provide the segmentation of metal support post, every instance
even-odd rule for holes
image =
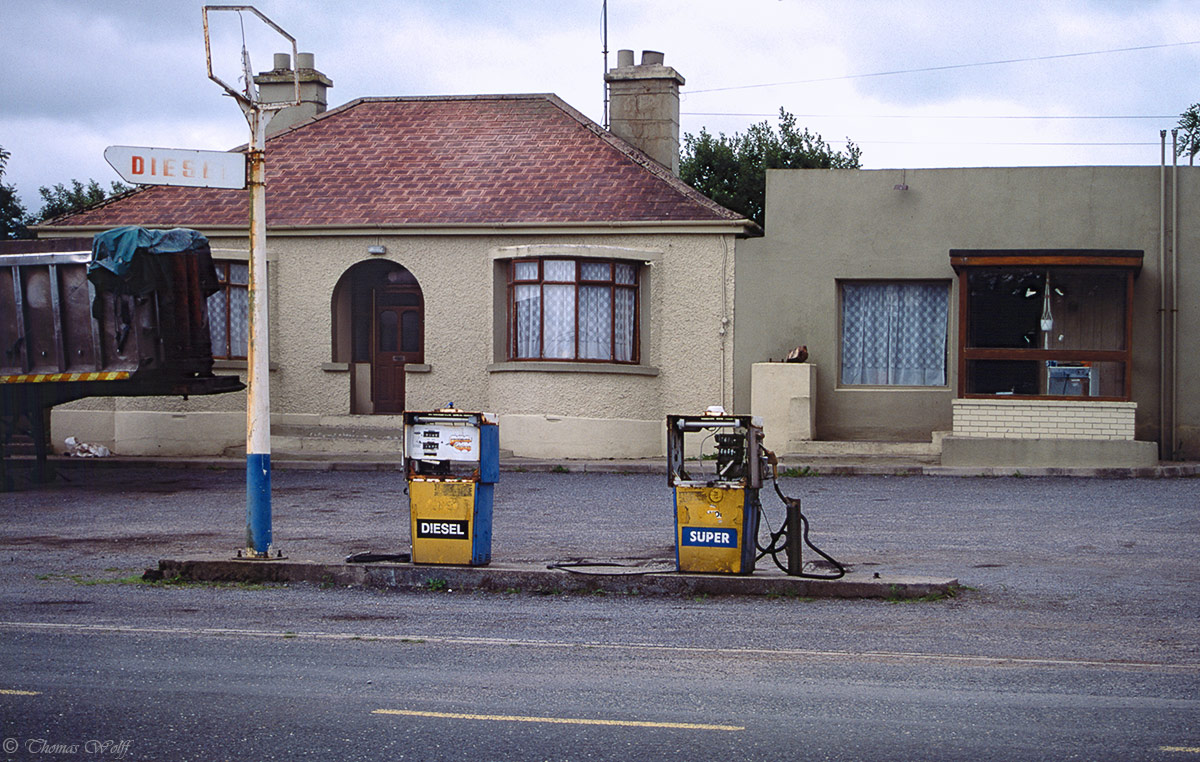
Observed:
[[[793,499],[786,502],[786,513],[785,526],[787,530],[786,538],[787,568],[786,573],[791,576],[799,576],[803,569],[802,555],[803,537],[801,509],[799,499]]]
[[[268,290],[266,251],[265,158],[266,128],[275,112],[301,103],[297,62],[293,68],[293,98],[286,101],[265,103],[260,100],[246,47],[244,27],[241,54],[244,89],[240,90],[230,86],[213,73],[208,13],[214,11],[250,12],[289,42],[292,49],[291,61],[296,62],[298,57],[295,39],[252,6],[234,5],[217,5],[203,7],[204,31],[208,76],[234,98],[245,115],[251,131],[251,140],[247,154],[247,185],[249,193],[249,230],[251,257],[248,290],[249,312],[246,456],[247,489],[246,506],[246,550],[238,555],[261,560],[271,557],[272,536],[270,440]]]
[[[250,216],[250,240],[251,260],[248,290],[249,313],[247,428],[246,450],[247,496],[247,556],[254,558],[268,558],[270,553],[272,541],[269,362],[268,289],[266,254],[265,165],[265,142],[266,126],[274,112],[260,109],[245,109],[252,134],[252,146],[247,155]]]

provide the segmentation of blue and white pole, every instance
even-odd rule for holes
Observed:
[[[246,557],[262,559],[269,558],[272,547],[269,362],[268,290],[266,251],[265,172],[265,142],[266,126],[274,112],[264,109],[250,109],[246,111],[252,134],[252,146],[248,152],[248,181],[250,216],[250,262],[248,291],[249,311],[247,424],[246,457],[247,492]]]
[[[249,308],[247,425],[246,438],[247,473],[246,550],[237,555],[259,559],[271,558],[272,545],[268,305],[268,289],[266,251],[265,176],[265,145],[267,125],[276,111],[300,104],[299,67],[296,41],[293,37],[252,6],[233,6],[219,5],[202,7],[208,77],[234,98],[245,115],[251,131],[251,138],[247,155],[247,183],[249,194],[250,277],[248,286]],[[267,103],[261,102],[246,45],[244,26],[242,37],[242,78],[245,87],[239,92],[213,72],[209,18],[209,11],[224,11],[253,14],[291,44],[291,61],[298,61],[294,68],[291,98]]]

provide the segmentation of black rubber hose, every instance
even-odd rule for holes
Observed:
[[[788,498],[779,487],[777,478],[773,473],[772,480],[775,491],[785,505],[795,504],[801,525],[800,529],[803,543],[835,567],[836,571],[829,574],[815,574],[799,572],[791,575],[809,579],[836,580],[845,576],[846,570],[842,564],[814,544],[809,537],[809,521],[799,509],[799,498]],[[791,532],[796,530],[786,519],[778,532],[773,532],[760,505],[760,516],[767,527],[771,537],[771,544],[765,548],[756,542],[761,552],[757,558],[770,553],[776,565],[787,574],[789,570],[779,561],[778,554],[786,549],[786,539]],[[782,538],[784,545],[778,544]]]

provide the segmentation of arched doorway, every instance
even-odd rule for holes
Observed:
[[[348,363],[350,367],[351,414],[394,414],[404,412],[406,365],[424,363],[424,307],[422,291],[415,277],[401,265],[387,260],[371,260],[355,264],[343,274],[335,287],[332,300],[333,320],[333,361]]]

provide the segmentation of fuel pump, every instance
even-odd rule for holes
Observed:
[[[800,499],[785,496],[778,484],[776,455],[763,446],[763,430],[760,418],[727,415],[719,408],[711,408],[702,416],[667,416],[667,444],[668,484],[674,488],[677,571],[743,574],[753,573],[756,561],[769,553],[777,566],[788,575],[816,579],[837,579],[845,575],[845,567],[810,541],[808,520],[801,511]],[[785,508],[785,517],[778,532],[770,528],[758,494],[765,478],[770,478]],[[805,573],[802,557],[802,546],[807,546],[832,565],[832,573]],[[770,538],[766,545],[759,542],[760,520]],[[712,461],[706,461],[704,451],[712,439]],[[688,462],[685,452],[695,453],[698,459]]]
[[[703,572],[751,574],[755,565],[759,514],[759,491],[762,480],[760,444],[762,436],[761,420],[745,416],[731,416],[715,410],[708,414],[697,416],[672,415],[667,417],[668,484],[674,489],[677,567],[680,572]],[[710,439],[714,441],[715,459],[711,473],[702,459],[685,465],[685,449],[693,449],[699,455]]]
[[[404,413],[405,471],[408,484],[413,562],[430,564],[485,565],[490,562],[491,548],[493,489],[499,475],[499,441],[498,426],[494,415],[475,412],[464,412],[451,406],[434,411]]]

